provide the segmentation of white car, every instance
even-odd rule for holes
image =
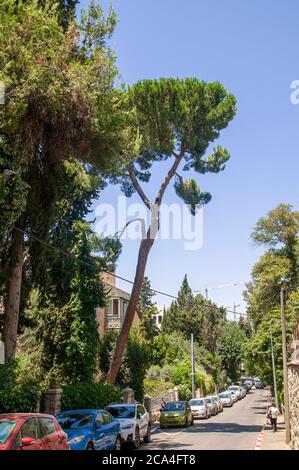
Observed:
[[[199,399],[191,399],[189,402],[189,406],[190,404],[192,414],[194,418],[208,418],[212,415],[211,414],[210,410],[206,403],[205,399]]]
[[[139,448],[142,438],[146,443],[151,441],[151,424],[149,415],[142,404],[135,403],[130,404],[111,404],[105,408],[111,415],[119,421],[122,441],[124,443],[132,444],[135,448]]]
[[[235,392],[231,390],[227,390],[226,392],[230,394],[232,398],[234,403],[238,401],[238,398]]]
[[[229,392],[223,392],[219,394],[219,398],[222,403],[223,407],[232,407],[234,403],[234,400],[231,393]]]
[[[228,390],[234,392],[237,397],[238,401],[239,400],[242,398],[243,398],[241,389],[240,387],[236,385],[231,385],[233,386],[229,386]]]

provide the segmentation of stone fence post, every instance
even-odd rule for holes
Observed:
[[[174,397],[174,401],[178,401],[179,399],[179,391],[178,387],[174,387],[173,391]]]
[[[60,388],[52,388],[54,389],[49,389],[44,392],[44,413],[52,415],[56,415],[60,413],[61,411],[61,398],[63,390]]]
[[[129,403],[133,403],[135,402],[134,397],[134,391],[130,388],[128,387],[123,390],[123,402],[129,404]]]
[[[145,395],[144,398],[144,406],[150,417],[151,424],[152,423],[155,421],[154,418],[152,411],[152,400],[151,396],[147,395]]]

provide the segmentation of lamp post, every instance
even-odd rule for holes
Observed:
[[[272,365],[273,380],[274,386],[274,393],[275,397],[276,407],[278,407],[278,399],[277,388],[276,375],[275,360],[273,344],[272,327],[272,322],[270,319],[270,335],[271,347]]]
[[[192,380],[192,398],[195,398],[195,376],[194,351],[194,336],[192,332],[191,335],[191,356],[192,374],[191,372]]]

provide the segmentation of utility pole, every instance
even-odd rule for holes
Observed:
[[[191,335],[191,356],[192,374],[191,372],[192,378],[192,398],[195,398],[195,372],[194,355],[194,336],[192,332]]]
[[[285,416],[285,420],[286,436],[285,440],[287,445],[290,441],[290,428],[289,405],[289,398],[288,381],[287,358],[286,330],[285,307],[285,290],[283,286],[281,288],[281,312],[282,334],[282,342],[283,362],[283,366],[284,388],[284,396]]]
[[[274,386],[274,390],[276,406],[278,409],[278,399],[277,388],[276,375],[275,360],[273,344],[272,327],[272,322],[270,319],[270,334],[271,346],[272,364],[273,380]]]

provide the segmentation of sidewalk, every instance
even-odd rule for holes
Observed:
[[[264,429],[263,438],[262,440],[260,450],[291,450],[289,445],[285,444],[285,433],[284,418],[281,414],[278,418],[277,431],[276,433],[273,432],[270,424],[268,424],[268,419]]]

